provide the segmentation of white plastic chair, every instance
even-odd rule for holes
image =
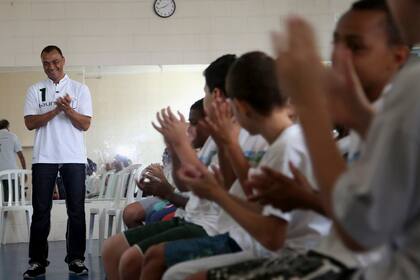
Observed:
[[[114,231],[114,220],[115,222],[115,233],[121,232],[122,226],[122,212],[127,202],[128,197],[134,201],[134,189],[136,185],[135,179],[138,173],[138,168],[141,165],[133,165],[117,173],[109,175],[108,183],[104,192],[99,196],[109,201],[109,205],[105,206],[101,209],[97,208],[91,208],[90,216],[89,239],[89,253],[92,253],[92,240],[95,221],[94,220],[95,215],[99,215],[98,237],[99,241],[98,252],[100,256],[104,239],[110,237]],[[105,237],[105,229],[107,225],[107,232]]]
[[[134,196],[137,189],[137,196],[142,195],[142,191],[141,190],[137,188],[137,184],[136,180],[138,179],[139,174],[141,174],[142,169],[143,169],[141,164],[138,164],[130,166],[131,170],[131,173],[127,187],[126,197],[125,204],[127,205],[135,201],[136,201],[136,197]]]
[[[122,220],[122,210],[125,205],[124,201],[122,201],[125,197],[127,190],[128,183],[131,173],[128,169],[128,171],[122,171],[119,175],[118,181],[116,186],[114,198],[112,202],[109,207],[104,207],[104,212],[106,213],[106,217],[105,217],[108,222],[108,226],[107,237],[111,236],[113,232],[113,222],[115,218],[116,224],[115,233],[121,232]]]
[[[137,164],[128,167],[121,175],[120,181],[118,185],[119,189],[117,191],[114,201],[110,207],[106,209],[108,220],[108,237],[112,235],[113,229],[113,221],[115,217],[116,223],[115,233],[121,232],[122,226],[122,214],[125,207],[128,204],[135,201],[134,192],[136,188],[136,180],[138,175],[141,170],[141,164]]]
[[[101,180],[100,176],[95,174],[96,175],[87,176],[85,181],[86,189],[86,197],[89,199],[100,195],[99,194]]]
[[[103,173],[100,179],[99,194],[97,201],[107,201],[110,203],[117,181],[118,175],[113,171],[109,171],[104,174]],[[101,247],[104,237],[104,233],[102,229],[105,227],[105,216],[103,212],[103,208],[96,207],[89,209],[90,216],[89,225],[89,233],[88,237],[89,243],[89,253],[93,252],[92,251],[92,244],[93,234],[95,222],[95,218],[98,214],[99,218],[99,238],[100,242],[99,247],[99,255],[101,252]]]
[[[25,181],[25,176],[29,176],[32,172],[30,170],[18,169],[12,169],[8,170],[0,171],[0,240],[3,245],[5,241],[5,237],[7,222],[7,216],[8,212],[15,211],[24,211],[26,215],[26,219],[28,232],[28,236],[29,238],[31,220],[33,211],[32,205],[26,200],[25,193],[26,182]],[[8,180],[8,197],[3,198],[4,191],[3,180]]]

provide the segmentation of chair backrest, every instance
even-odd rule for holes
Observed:
[[[99,194],[98,199],[104,199],[108,188],[107,188],[109,184],[109,178],[113,173],[114,175],[114,171],[109,171],[101,175],[100,179],[99,188]]]
[[[134,194],[137,189],[136,180],[138,179],[138,175],[140,174],[142,170],[141,165],[139,165],[139,166],[131,171],[127,187],[126,196],[126,203],[128,204],[135,201],[136,200],[134,196]],[[138,190],[137,195],[140,195],[141,197],[142,193],[141,190]]]
[[[115,191],[113,201],[111,206],[114,208],[119,208],[120,206],[121,201],[124,197],[126,192],[129,178],[131,173],[130,170],[123,170],[119,172],[118,171],[118,176],[117,181],[115,187]]]
[[[103,194],[103,198],[108,200],[112,200],[114,197],[115,196],[118,183],[120,174],[120,172],[115,172],[117,173],[113,173],[109,174],[108,179],[106,182],[105,187],[105,189]]]
[[[136,185],[136,178],[139,171],[141,164],[134,167],[130,166],[118,172],[115,181],[114,189],[112,190],[113,198],[111,205],[112,208],[121,208],[122,203],[124,207],[128,200],[130,202],[134,201],[134,189]]]
[[[86,176],[85,184],[86,186],[86,194],[92,195],[93,194],[97,194],[95,195],[99,196],[100,186],[101,179],[100,176],[99,176],[95,174],[95,175]]]
[[[28,202],[25,196],[25,192],[26,184],[29,175],[31,175],[31,170],[19,169],[10,169],[6,170],[0,171],[0,207],[5,206],[27,205]],[[5,186],[4,182],[7,182],[8,187],[8,193],[7,197],[4,197],[4,191],[6,186]]]

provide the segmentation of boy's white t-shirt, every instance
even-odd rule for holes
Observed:
[[[44,126],[36,129],[35,134],[34,146],[32,163],[86,163],[87,161],[83,132],[75,127],[73,125],[68,117],[62,112],[52,119]],[[71,79],[67,75],[56,85],[52,80],[48,79],[37,83],[31,86],[27,92],[24,109],[24,116],[35,115],[40,115],[53,110],[56,106],[55,102],[58,97],[62,97],[68,94],[71,98],[71,105],[74,110],[79,113],[86,116],[92,117],[92,104],[90,92],[87,86]]]
[[[315,187],[315,180],[312,171],[310,159],[306,149],[302,131],[299,125],[292,125],[283,131],[278,137],[275,142],[270,145],[260,162],[258,167],[267,166],[288,176],[292,176],[289,167],[289,162],[291,162],[306,176],[311,184]],[[288,229],[284,247],[289,247],[296,250],[301,249],[305,250],[310,249],[317,245],[322,237],[329,233],[330,225],[330,221],[324,217],[312,211],[305,211],[297,210],[285,213],[270,206],[265,206],[263,210],[263,215],[270,215],[278,217],[288,222]],[[224,210],[219,217],[218,224],[220,233],[229,232],[230,237],[236,241],[243,250],[252,251],[256,257],[265,257],[279,254],[281,250],[274,252],[267,250],[262,246],[227,213]],[[241,198],[245,198],[240,182],[236,181],[229,192]],[[257,173],[259,169],[251,169],[249,174]]]
[[[187,221],[202,226],[209,235],[213,235],[213,227],[214,221],[217,216],[216,209],[213,208],[211,202],[207,200],[201,199],[197,196],[191,192],[185,193],[189,198],[184,211],[182,210],[176,211],[176,217],[182,217]],[[217,150],[217,146],[213,139],[209,137],[198,154],[198,158],[202,161],[204,165],[208,166],[218,163]]]
[[[185,220],[202,226],[210,236],[215,235],[219,233],[218,227],[218,219],[220,214],[221,208],[215,203],[198,197],[192,193],[189,193],[189,199],[183,214]],[[261,159],[268,145],[266,141],[260,136],[252,136],[242,128],[239,135],[239,143],[245,156],[251,164],[251,166]],[[217,146],[212,138],[209,138],[201,150],[198,156],[201,161],[207,166],[218,165]],[[181,213],[175,213],[179,215]]]

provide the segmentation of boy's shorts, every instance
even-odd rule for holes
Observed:
[[[210,236],[200,238],[188,239],[179,240],[165,243],[165,263],[168,268],[178,263],[191,260],[196,259],[218,255],[234,253],[238,252],[242,250],[236,242],[230,237],[228,233],[218,235],[210,237]]]
[[[164,217],[170,213],[175,212],[177,208],[173,205],[172,204],[168,204],[167,206],[160,210],[150,212],[150,214],[146,216],[145,222],[146,224],[150,223],[154,223],[162,220],[163,218]]]
[[[160,198],[152,196],[150,196],[148,197],[139,199],[138,202],[143,208],[145,211],[145,217],[146,217],[152,214],[153,212],[158,211],[166,207],[169,203],[168,201],[161,200]]]
[[[137,246],[141,251],[144,254],[150,246],[165,242],[188,238],[197,238],[207,236],[206,231],[201,226],[191,223],[179,218],[175,218],[172,220],[153,223],[133,228],[123,232],[126,239],[130,246]]]

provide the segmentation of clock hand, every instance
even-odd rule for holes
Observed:
[[[162,9],[168,6],[170,4],[168,3],[164,5],[159,7],[159,9]]]

